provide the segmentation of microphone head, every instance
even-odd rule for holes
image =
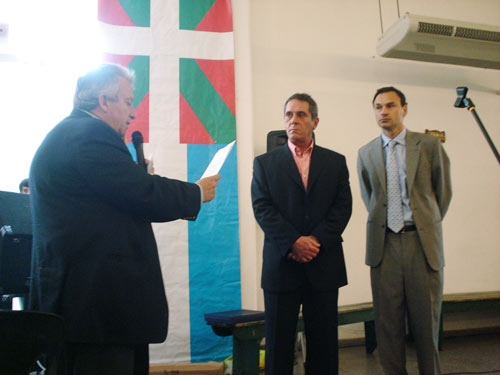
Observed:
[[[131,136],[132,142],[135,147],[136,147],[141,144],[143,144],[143,136],[141,132],[139,131],[134,131]]]

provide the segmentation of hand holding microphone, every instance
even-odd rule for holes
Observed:
[[[147,165],[145,161],[143,149],[143,137],[141,132],[139,131],[134,131],[131,136],[132,142],[137,154],[137,161],[139,165],[141,165],[147,172]]]

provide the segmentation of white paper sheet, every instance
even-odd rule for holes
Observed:
[[[215,175],[219,172],[227,157],[231,151],[235,143],[235,140],[223,148],[218,150],[211,161],[201,178],[203,178]]]

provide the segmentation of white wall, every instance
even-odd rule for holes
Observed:
[[[240,218],[243,307],[263,309],[260,281],[263,235],[255,222],[251,208],[250,187],[253,157],[266,151],[266,136],[269,131],[283,128],[282,115],[283,102],[294,92],[308,92],[318,101],[320,122],[316,134],[318,144],[335,150],[347,156],[354,202],[352,218],[344,234],[344,246],[348,271],[349,285],[341,290],[339,304],[371,301],[369,270],[364,264],[366,212],[361,200],[356,169],[357,149],[380,134],[371,109],[372,97],[377,88],[389,85],[397,86],[406,94],[409,104],[406,126],[412,130],[438,129],[447,133],[445,147],[451,159],[454,196],[444,224],[446,261],[445,276],[445,293],[500,290],[500,167],[472,116],[467,110],[454,108],[456,86],[467,86],[481,118],[496,145],[500,148],[500,71],[376,57],[375,46],[381,31],[378,0],[233,0],[235,39],[238,158],[240,193]],[[405,12],[496,25],[500,25],[500,2],[496,0],[467,1],[425,0],[417,1],[399,0],[400,14]],[[381,4],[384,30],[398,18],[397,1],[382,0]]]

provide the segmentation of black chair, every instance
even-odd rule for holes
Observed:
[[[63,321],[61,317],[57,315],[43,312],[27,311],[0,310],[0,373],[12,375],[27,375],[39,359],[43,357],[45,360],[45,365],[48,374],[54,374],[57,369],[58,358],[61,353],[63,345]]]

